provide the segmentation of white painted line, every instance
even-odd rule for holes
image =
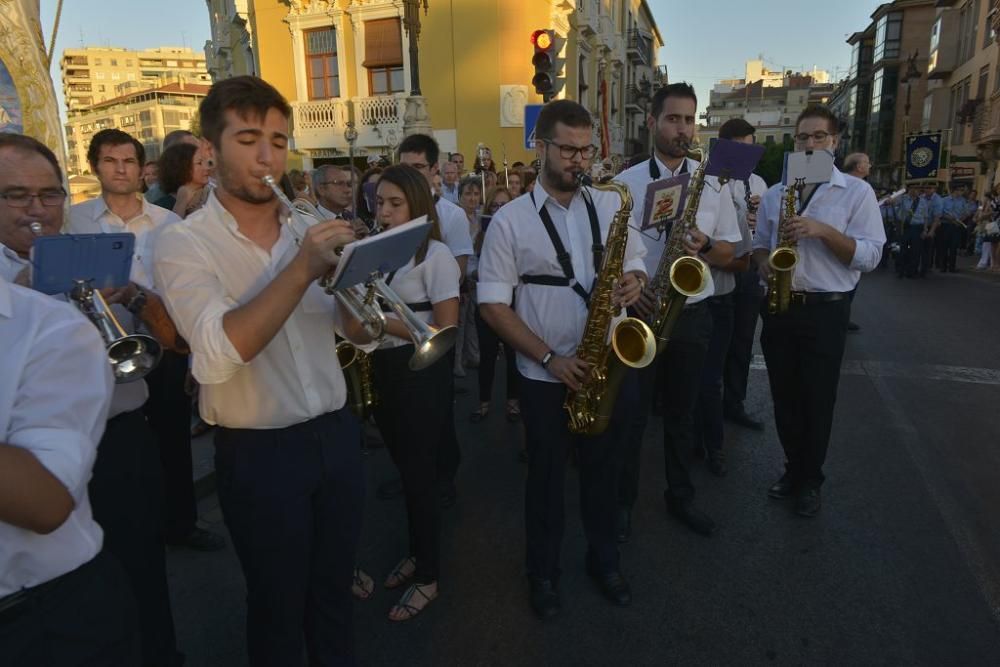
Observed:
[[[1000,385],[1000,369],[979,368],[929,364],[909,364],[894,362],[847,360],[842,363],[841,375],[867,376],[873,378],[900,378],[955,382],[988,385]],[[755,355],[750,366],[752,370],[766,370],[766,364],[762,355]]]

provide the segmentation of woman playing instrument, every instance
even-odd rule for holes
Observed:
[[[520,420],[520,408],[518,398],[518,373],[516,367],[515,351],[506,343],[502,343],[496,334],[482,318],[477,307],[475,314],[475,321],[479,342],[480,363],[478,377],[480,405],[469,417],[475,424],[484,420],[489,411],[495,374],[495,366],[501,344],[503,345],[506,374],[507,420],[513,423]],[[475,257],[469,263],[471,281],[473,285],[478,279],[478,258],[482,248],[483,239],[489,218],[504,205],[514,199],[508,188],[498,187],[490,191],[486,198],[485,213],[480,231],[475,240]],[[511,172],[512,178],[516,172]]]
[[[387,315],[387,336],[373,356],[374,381],[380,399],[375,416],[390,454],[400,473],[406,501],[409,529],[409,551],[387,578],[384,585],[391,590],[410,584],[389,615],[390,620],[405,621],[419,614],[438,594],[440,538],[440,511],[437,466],[438,448],[448,427],[451,386],[449,356],[445,355],[432,365],[420,371],[410,370],[408,363],[415,350],[408,330],[395,316]],[[398,165],[386,168],[379,180],[376,199],[378,220],[384,229],[391,229],[425,214],[432,223],[431,231],[409,263],[391,274],[386,281],[422,320],[437,327],[452,326],[458,322],[459,268],[447,246],[442,242],[436,210],[425,177],[413,167]]]

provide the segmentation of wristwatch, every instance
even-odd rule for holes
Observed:
[[[145,307],[147,302],[147,295],[142,288],[138,288],[134,297],[130,300],[126,306],[127,310],[135,315],[139,316]]]
[[[554,356],[554,351],[550,350],[541,358],[540,365],[546,370],[548,365]]]
[[[699,252],[700,255],[706,255],[711,252],[714,245],[713,239],[707,235],[706,239],[707,239],[705,244]]]

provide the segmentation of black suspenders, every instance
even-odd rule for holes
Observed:
[[[540,217],[556,253],[556,257],[564,276],[538,275],[525,274],[520,276],[521,283],[551,286],[569,286],[589,305],[590,292],[584,289],[575,278],[571,256],[567,251],[555,228],[552,218],[543,204],[539,212]],[[591,230],[592,248],[595,276],[595,280],[602,264],[604,248],[595,206],[591,198],[582,190],[587,211]],[[535,201],[535,196],[533,190],[530,194],[533,204]]]

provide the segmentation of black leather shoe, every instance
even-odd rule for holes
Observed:
[[[545,579],[529,578],[530,588],[530,603],[533,610],[540,618],[545,619],[553,617],[560,611],[561,605],[558,593],[554,584],[551,580]]]
[[[794,480],[786,473],[775,483],[768,489],[768,496],[775,499],[787,499],[793,495],[795,488]]]
[[[722,477],[726,476],[728,472],[728,468],[725,461],[725,456],[723,452],[719,451],[718,452],[710,451],[708,453],[707,465],[710,472],[717,477]]]
[[[602,595],[608,600],[617,606],[622,607],[630,606],[632,599],[631,588],[620,572],[617,571],[602,575],[591,574],[591,576],[600,588]]]
[[[457,500],[457,490],[454,483],[442,484],[440,496],[440,504],[443,509],[448,509],[454,506]]]
[[[401,479],[397,478],[382,483],[378,486],[376,494],[379,499],[384,500],[390,500],[402,496],[403,490]]]
[[[683,523],[696,533],[706,536],[710,536],[715,531],[715,525],[711,518],[706,515],[702,512],[693,507],[692,501],[688,499],[676,499],[667,497],[666,501],[668,513],[673,517]]]
[[[627,508],[619,508],[617,517],[616,534],[617,542],[621,544],[629,541],[631,536],[631,511]]]
[[[760,431],[764,431],[764,423],[761,421],[754,418],[743,410],[735,410],[726,412],[725,417],[732,422],[750,429]]]
[[[851,332],[856,332],[860,331],[861,327],[856,323],[852,321],[849,321],[847,326],[847,330]]]
[[[815,517],[819,513],[821,506],[821,497],[819,488],[805,488],[800,491],[796,497],[795,504],[795,513],[801,516],[809,518]]]

